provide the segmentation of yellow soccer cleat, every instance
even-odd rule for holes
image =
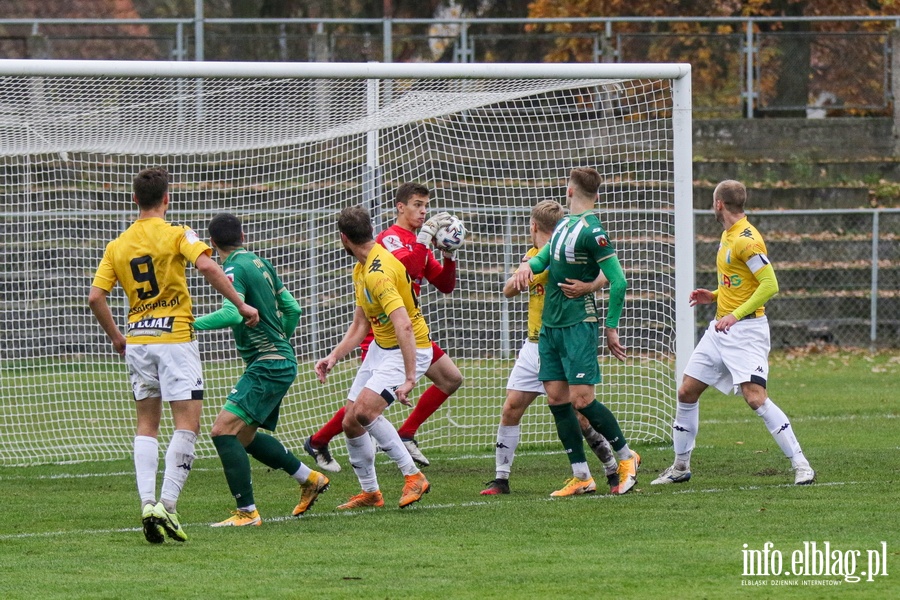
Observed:
[[[563,497],[594,493],[596,490],[596,485],[593,478],[583,479],[573,477],[565,481],[564,487],[559,490],[555,491],[550,494],[551,497]]]
[[[150,544],[160,544],[164,542],[165,538],[164,531],[154,511],[154,505],[148,503],[143,506],[142,511],[142,527],[145,538]]]
[[[162,502],[158,502],[153,509],[154,514],[157,518],[158,522],[165,531],[168,536],[174,540],[181,542],[187,541],[188,537],[180,525],[179,516],[177,513],[171,513],[166,510]]]
[[[239,509],[232,512],[232,516],[226,520],[210,525],[213,527],[230,527],[253,526],[262,526],[262,521],[259,512],[255,509],[252,511],[244,511]]]
[[[301,494],[299,503],[293,510],[292,515],[297,516],[302,515],[312,507],[318,496],[329,488],[330,480],[323,474],[316,471],[311,471],[307,481],[301,485]]]
[[[619,461],[618,471],[619,479],[619,495],[624,494],[631,490],[635,485],[637,481],[637,470],[639,467],[641,459],[638,453],[632,450],[632,458]]]

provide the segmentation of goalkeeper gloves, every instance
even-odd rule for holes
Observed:
[[[430,218],[423,224],[418,233],[416,241],[427,246],[431,244],[434,237],[441,228],[450,225],[452,221],[451,215],[446,212],[440,212]]]

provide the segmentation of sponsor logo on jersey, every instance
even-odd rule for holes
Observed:
[[[753,234],[751,229],[749,228],[745,228],[738,236],[753,239]]]
[[[135,314],[159,308],[173,307],[180,304],[180,298],[177,296],[169,300],[162,299],[152,303],[139,305],[135,306],[129,310],[129,315]]]
[[[158,336],[164,333],[171,333],[174,322],[174,317],[161,317],[157,318],[149,318],[127,324],[127,335],[132,336],[143,335]]]
[[[731,275],[723,274],[720,283],[721,287],[732,288],[736,288],[741,286],[743,282],[742,278],[738,275]]]
[[[375,258],[372,262],[369,268],[369,272],[378,272],[383,273],[382,263],[379,258]]]
[[[392,253],[400,249],[405,247],[399,237],[394,235],[390,235],[385,237],[381,240],[381,244]]]
[[[185,237],[190,244],[196,243],[200,241],[199,237],[192,229],[188,228],[185,232]]]

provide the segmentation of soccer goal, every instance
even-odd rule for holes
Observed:
[[[394,222],[394,192],[402,182],[418,181],[433,189],[431,211],[447,210],[462,218],[470,234],[458,257],[458,285],[449,296],[425,286],[421,302],[434,337],[466,376],[464,385],[418,432],[422,448],[491,453],[504,398],[506,379],[526,330],[526,298],[504,299],[501,286],[529,247],[529,210],[542,198],[564,201],[567,175],[573,166],[594,166],[604,177],[598,213],[613,239],[630,283],[620,334],[631,356],[622,364],[608,356],[603,339],[597,341],[603,379],[597,396],[615,412],[631,441],[668,439],[677,381],[694,342],[694,321],[686,300],[693,283],[690,66],[682,64],[524,64],[236,63],[0,60],[0,181],[3,189],[0,378],[0,465],[130,457],[134,428],[134,410],[125,368],[87,308],[87,292],[106,243],[126,228],[138,213],[131,199],[131,180],[142,167],[165,166],[172,176],[170,220],[189,224],[205,239],[208,220],[222,210],[238,214],[245,223],[248,247],[271,260],[304,310],[295,342],[301,372],[283,407],[278,436],[302,456],[302,442],[343,404],[359,360],[354,355],[339,363],[326,386],[317,383],[311,366],[338,342],[352,316],[351,258],[341,249],[336,224],[338,210],[353,203],[369,206],[377,232]],[[227,332],[200,332],[206,384],[205,433],[242,368]],[[523,419],[522,444],[552,444],[557,436],[544,400],[538,400]],[[188,274],[197,316],[219,308],[218,298],[192,267]],[[109,297],[118,321],[125,324],[126,301],[119,288]],[[398,426],[410,409],[392,405],[385,415]],[[198,455],[214,456],[212,444],[202,435]],[[413,392],[414,398],[428,387],[424,379]],[[605,293],[597,296],[605,315]],[[345,453],[342,439],[332,451]]]

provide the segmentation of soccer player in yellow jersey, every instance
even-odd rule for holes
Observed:
[[[814,483],[815,474],[799,445],[787,416],[769,397],[766,389],[769,370],[770,330],[763,305],[778,292],[778,283],[762,237],[756,228],[749,223],[744,211],[747,195],[746,187],[738,181],[727,180],[718,184],[713,193],[713,211],[717,220],[724,228],[716,259],[718,283],[716,290],[697,289],[690,292],[690,305],[717,303],[716,315],[689,359],[678,394],[675,420],[673,426],[674,464],[665,470],[651,485],[687,482],[691,478],[690,459],[695,443],[699,422],[699,397],[710,385],[726,394],[740,392],[749,406],[759,415],[782,451],[791,460],[796,486]]]
[[[335,364],[361,343],[371,327],[374,339],[351,387],[343,426],[351,464],[363,490],[337,509],[384,505],[375,470],[375,450],[368,436],[396,463],[405,477],[405,483],[399,503],[400,509],[420,500],[430,489],[430,484],[418,468],[396,430],[381,414],[396,400],[409,406],[408,394],[431,364],[433,346],[406,268],[391,252],[375,242],[371,218],[366,208],[355,206],[341,210],[338,222],[341,240],[346,252],[357,259],[353,274],[356,303],[353,320],[343,338],[327,356],[316,363],[315,370],[322,384]]]
[[[524,342],[508,379],[506,399],[502,409],[501,421],[498,427],[495,454],[496,478],[488,483],[481,495],[510,494],[509,478],[515,453],[520,440],[520,423],[525,411],[538,396],[545,393],[545,388],[539,378],[538,342],[541,325],[545,290],[549,277],[548,270],[535,275],[529,284],[528,315],[528,336]],[[549,240],[555,227],[564,214],[564,209],[557,201],[545,200],[536,204],[531,211],[530,234],[534,245],[525,255],[523,263],[533,257]],[[604,465],[611,493],[618,494],[617,461],[607,440],[592,428],[585,417],[578,412],[582,432],[592,449]],[[607,281],[601,272],[593,283],[570,279],[559,286],[568,297],[579,297],[599,290]],[[510,277],[503,289],[504,296],[511,298],[520,294],[514,278]]]
[[[185,275],[186,262],[192,261],[213,287],[234,304],[249,326],[255,326],[259,319],[257,310],[245,303],[211,255],[211,249],[187,226],[169,223],[164,220],[169,205],[168,174],[163,168],[142,170],[133,181],[133,198],[139,209],[138,219],[122,234],[107,245],[89,292],[89,306],[118,354],[125,357],[131,381],[137,415],[137,428],[134,443],[134,459],[138,490],[142,504],[142,521],[145,538],[152,543],[164,542],[164,532],[177,541],[184,541],[188,538],[180,525],[176,503],[192,465],[196,437],[199,432],[203,393],[203,384],[198,345],[194,334],[191,301]],[[159,457],[158,437],[163,401],[168,403],[172,413],[175,429],[166,451],[164,479],[157,503],[156,480]],[[106,299],[117,283],[121,285],[128,299],[129,307],[126,332],[123,336]]]

